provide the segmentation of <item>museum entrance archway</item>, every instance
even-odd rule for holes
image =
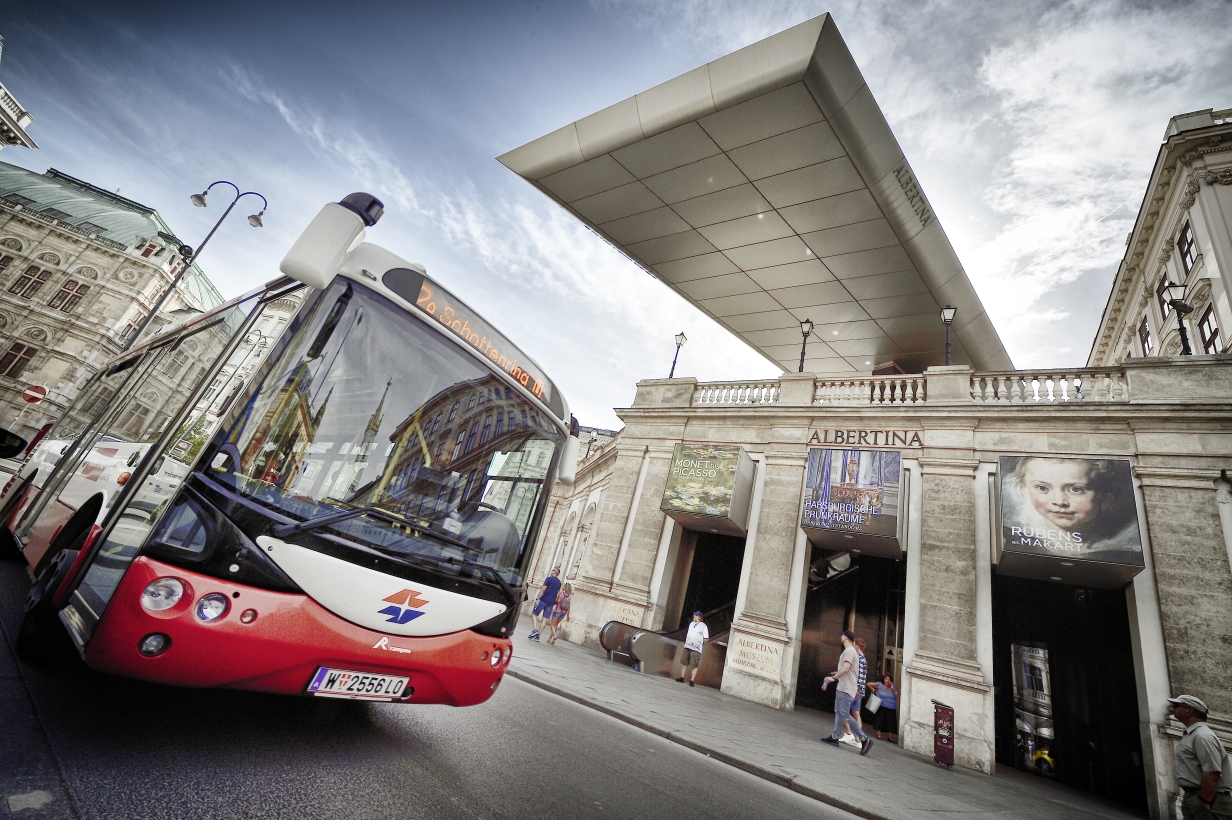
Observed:
[[[833,711],[835,686],[820,689],[825,676],[834,669],[842,648],[838,636],[848,628],[865,641],[869,680],[878,680],[884,672],[891,674],[897,687],[901,682],[905,562],[850,553],[820,553],[815,549],[810,571],[802,628],[800,661],[795,703],[801,706]]]
[[[746,538],[686,530],[682,534],[671,589],[665,609],[664,631],[671,631],[687,624],[695,610],[707,613],[734,604],[738,593],[743,563]],[[710,624],[711,636],[717,638],[716,624]],[[730,612],[725,622],[730,626]]]
[[[1125,591],[1081,588],[1058,583],[993,575],[993,634],[997,762],[1146,811],[1146,798],[1136,685]]]

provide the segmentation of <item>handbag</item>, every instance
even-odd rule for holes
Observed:
[[[882,703],[881,699],[877,694],[873,694],[868,697],[865,705],[869,712],[876,713]]]

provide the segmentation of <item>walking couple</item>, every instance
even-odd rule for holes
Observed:
[[[866,679],[867,661],[857,648],[855,634],[846,629],[840,636],[843,650],[839,658],[838,668],[823,680],[823,689],[833,682],[837,682],[835,702],[835,721],[832,735],[822,737],[823,742],[838,746],[843,735],[844,724],[848,725],[852,734],[860,741],[860,755],[867,755],[874,741],[863,732],[858,716],[853,715],[853,706],[858,710]]]
[[[567,583],[562,585],[559,575],[561,567],[554,567],[544,582],[532,610],[532,630],[528,637],[532,640],[539,642],[541,629],[549,627],[551,633],[547,643],[553,644],[556,642],[559,628],[563,620],[568,619],[571,603],[571,585]]]

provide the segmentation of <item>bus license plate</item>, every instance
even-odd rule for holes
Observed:
[[[332,668],[320,667],[308,686],[307,691],[313,695],[330,697],[381,700],[396,700],[405,692],[409,677],[384,675]]]

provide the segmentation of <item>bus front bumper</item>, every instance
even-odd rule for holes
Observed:
[[[306,595],[282,593],[231,583],[140,556],[128,569],[86,646],[85,659],[92,668],[115,675],[186,687],[223,687],[283,694],[302,694],[320,667],[408,677],[410,694],[397,702],[468,706],[486,701],[495,691],[508,664],[512,645],[510,639],[489,637],[467,630],[429,638],[387,635],[352,624],[329,612]],[[141,604],[141,593],[152,580],[173,576],[184,584],[184,595],[173,608],[149,613]],[[212,622],[203,622],[194,614],[198,600],[214,592],[228,598],[227,612]],[[170,645],[160,654],[148,658],[137,649],[142,640],[155,632],[169,637]]]

